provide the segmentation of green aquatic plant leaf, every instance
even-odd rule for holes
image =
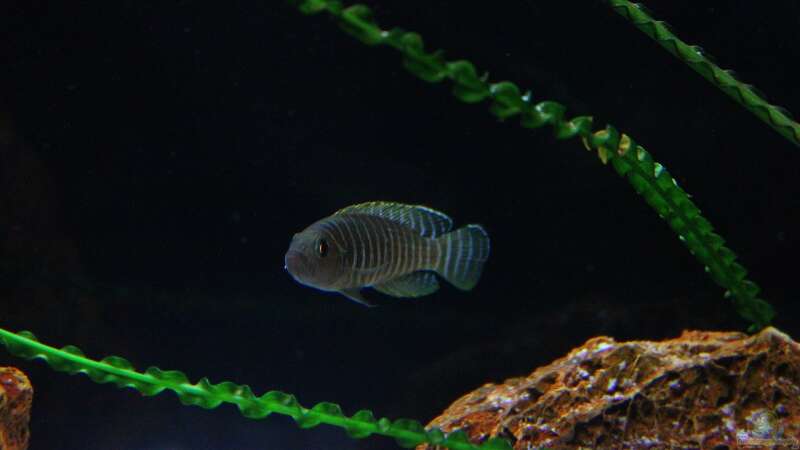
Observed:
[[[447,61],[442,51],[427,51],[421,35],[396,28],[386,32],[378,27],[369,8],[360,4],[344,7],[339,0],[294,0],[301,12],[308,14],[326,12],[335,17],[343,30],[367,45],[387,45],[401,52],[404,66],[413,74],[428,82],[451,81],[453,95],[467,104],[488,100],[490,113],[503,120],[519,115],[521,126],[529,129],[550,125],[557,139],[579,137],[587,148],[595,150],[600,160],[611,165],[678,235],[694,256],[702,262],[712,279],[726,289],[725,296],[731,298],[739,314],[752,323],[751,331],[767,326],[774,315],[771,306],[758,296],[760,291],[757,285],[746,278],[747,272],[708,221],[662,165],[630,137],[609,125],[602,130],[592,132],[593,117],[583,116],[566,119],[566,108],[557,102],[547,101],[533,102],[530,92],[523,93],[514,83],[507,81],[489,83],[487,74],[479,75],[473,64],[466,60]],[[13,354],[28,359],[43,359],[55,370],[72,374],[83,373],[96,383],[111,383],[118,387],[130,387],[149,397],[167,390],[173,391],[182,403],[209,409],[228,403],[236,405],[244,417],[260,420],[273,413],[291,416],[301,429],[326,424],[341,427],[355,440],[378,434],[394,438],[401,447],[409,448],[425,443],[460,450],[513,450],[508,440],[496,437],[474,445],[465,431],[461,430],[448,434],[437,428],[425,429],[420,422],[409,419],[376,419],[370,410],[360,410],[348,418],[335,403],[321,402],[309,409],[302,406],[293,395],[278,391],[269,391],[258,398],[248,386],[226,381],[214,385],[206,377],[193,384],[182,372],[151,367],[140,373],[127,359],[116,356],[95,360],[87,358],[78,347],[68,346],[59,349],[40,343],[32,333],[24,331],[15,334],[0,328],[0,342]],[[787,138],[800,146],[800,126],[775,106],[765,102],[753,90],[713,64],[699,48],[688,46],[669,32],[663,24],[652,19],[637,5],[624,0],[607,0],[615,10]]]
[[[368,437],[372,434],[372,430],[362,427],[358,427],[346,426],[345,428],[347,433],[351,438],[358,439],[362,439]],[[375,424],[376,420],[373,414],[370,410],[360,410],[351,417],[363,423]]]
[[[302,407],[293,395],[278,391],[270,391],[257,398],[248,386],[226,381],[214,385],[206,377],[192,384],[183,372],[150,367],[143,372],[138,372],[128,360],[117,356],[109,356],[98,361],[86,357],[80,349],[71,345],[58,349],[39,342],[32,333],[25,331],[14,333],[0,328],[0,341],[11,354],[27,359],[41,359],[47,362],[54,370],[71,374],[83,373],[96,383],[111,383],[118,387],[131,387],[146,396],[152,396],[167,390],[173,391],[182,404],[198,406],[207,409],[213,409],[224,403],[236,405],[243,416],[253,419],[262,419],[273,413],[291,416],[300,428],[310,428],[322,424],[326,424],[344,428],[352,438],[363,438],[374,434],[378,434],[393,438],[403,447],[411,448],[424,443],[438,445],[455,450],[512,450],[509,444],[494,440],[480,445],[473,444],[458,434],[444,435],[442,431],[434,428],[427,430],[417,421],[409,419],[399,419],[394,421],[384,418],[377,420],[369,410],[360,410],[348,418],[337,404],[326,402],[319,403],[309,409]]]
[[[485,82],[489,75],[479,77],[474,66],[468,61],[461,60],[448,63],[448,71],[456,81],[453,85],[452,91],[455,96],[466,103],[475,103],[483,101],[491,94],[487,88]]]
[[[730,71],[722,69],[714,63],[701,47],[688,45],[669,30],[664,22],[653,19],[648,13],[643,6],[626,0],[607,0],[613,10],[628,20],[637,28],[654,40],[665,49],[682,61],[738,103],[780,134],[800,147],[800,124],[793,120],[789,114],[782,108],[768,103],[750,86],[736,79]]]
[[[553,128],[556,139],[580,138],[587,148],[596,150],[599,159],[606,165],[610,160],[612,166],[678,235],[691,252],[703,265],[714,281],[726,290],[740,316],[751,323],[750,330],[755,331],[768,325],[774,317],[774,311],[768,303],[757,296],[758,290],[756,284],[746,279],[746,271],[735,259],[734,253],[724,245],[724,240],[714,232],[712,227],[666,169],[628,135],[620,133],[611,124],[596,132],[592,131],[593,117],[583,116],[566,119],[566,106],[553,101],[542,101],[534,103],[529,92],[523,93],[514,83],[507,81],[490,83],[487,76],[478,77],[474,64],[463,60],[449,62],[445,60],[441,51],[425,52],[422,38],[418,34],[395,29],[389,32],[382,30],[376,23],[368,7],[360,5],[355,9],[358,13],[345,14],[351,7],[343,10],[339,1],[315,0],[294,0],[301,12],[312,13],[328,12],[344,29],[358,29],[356,37],[373,45],[386,45],[399,51],[403,56],[405,68],[425,81],[438,82],[446,79],[453,83],[452,93],[463,102],[474,103],[488,99],[490,112],[501,120],[519,115],[521,127],[537,128],[547,124]]]

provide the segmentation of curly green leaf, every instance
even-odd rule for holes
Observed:
[[[647,13],[641,5],[625,0],[607,0],[613,10],[631,22],[636,27],[725,93],[776,131],[796,145],[800,147],[800,125],[780,108],[765,101],[752,87],[737,80],[730,71],[723,70],[711,61],[708,56],[700,47],[688,45],[672,33],[663,22],[655,20]]]
[[[335,403],[321,402],[309,409],[302,407],[293,395],[277,391],[270,391],[259,397],[255,396],[249,386],[236,384],[228,381],[214,384],[203,378],[193,385],[182,372],[151,367],[139,373],[128,360],[117,356],[110,356],[98,361],[86,357],[77,347],[69,346],[59,349],[40,343],[32,333],[25,331],[14,333],[0,328],[0,342],[14,355],[28,359],[43,359],[55,370],[72,374],[83,373],[97,383],[110,383],[120,387],[130,387],[147,396],[155,395],[165,390],[173,391],[182,403],[212,410],[225,402],[236,405],[243,416],[253,419],[261,419],[273,413],[291,416],[300,428],[311,428],[323,423],[344,428],[352,438],[363,438],[375,433],[393,438],[402,446],[408,448],[425,443],[444,446],[454,450],[512,450],[507,443],[492,441],[479,445],[475,445],[457,435],[446,436],[438,429],[425,430],[419,422],[409,419],[399,419],[394,421],[384,418],[377,421],[369,410],[361,410],[348,418]]]
[[[587,147],[596,150],[599,158],[604,164],[611,161],[614,168],[674,230],[696,258],[702,263],[713,280],[725,289],[740,316],[752,323],[750,330],[757,330],[769,324],[775,314],[768,303],[757,297],[757,285],[745,278],[746,270],[736,261],[733,252],[723,245],[723,239],[713,232],[712,227],[664,167],[653,160],[649,153],[639,146],[628,136],[620,133],[610,125],[603,130],[592,133],[593,117],[583,116],[565,119],[566,107],[554,101],[533,102],[530,92],[523,93],[514,83],[507,81],[490,83],[487,76],[478,77],[473,63],[463,60],[447,62],[441,51],[425,52],[422,38],[418,34],[395,29],[389,32],[380,30],[366,6],[358,5],[359,15],[343,14],[339,1],[313,0],[298,0],[300,11],[326,11],[345,27],[358,27],[359,33],[380,39],[368,41],[372,45],[387,45],[397,50],[404,56],[404,64],[409,71],[426,81],[437,82],[447,79],[453,83],[452,93],[463,102],[474,103],[488,99],[492,114],[503,120],[519,114],[522,127],[533,128],[550,125],[557,139],[580,137]]]

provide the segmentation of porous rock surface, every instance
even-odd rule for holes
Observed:
[[[33,389],[26,375],[18,369],[11,367],[0,367],[0,449],[7,450],[23,450],[28,448],[30,412],[33,394]]]
[[[428,425],[447,432],[464,429],[475,444],[497,435],[508,438],[517,450],[530,450],[541,447],[556,449],[679,449],[800,448],[800,345],[775,328],[767,328],[754,336],[733,332],[686,331],[678,338],[660,342],[640,341],[618,342],[608,337],[594,337],[564,357],[523,377],[510,379],[501,384],[487,384],[462,397]],[[438,448],[434,446],[419,446],[417,450]]]

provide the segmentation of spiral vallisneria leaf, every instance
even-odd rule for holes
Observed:
[[[413,74],[428,82],[452,81],[452,93],[467,104],[487,100],[490,104],[489,111],[502,120],[519,115],[521,127],[536,128],[549,125],[553,128],[555,139],[580,138],[587,148],[594,149],[603,164],[610,163],[616,172],[627,180],[635,190],[678,235],[680,239],[703,265],[713,280],[726,290],[740,316],[751,323],[750,330],[755,331],[768,325],[774,317],[774,311],[768,303],[757,296],[757,285],[746,278],[746,271],[735,259],[734,253],[724,245],[722,238],[714,232],[711,226],[664,166],[654,161],[650,154],[629,136],[608,125],[603,130],[592,131],[593,117],[583,116],[566,119],[566,107],[554,101],[534,102],[530,93],[524,92],[512,82],[505,81],[490,83],[487,76],[477,77],[478,72],[472,63],[462,60],[448,62],[441,51],[426,52],[422,38],[418,34],[401,30],[383,31],[377,24],[366,6],[358,5],[358,14],[344,14],[339,0],[293,0],[302,12],[328,12],[342,27],[357,27],[359,40],[366,41],[362,36],[369,36],[369,45],[384,45],[394,48],[402,54],[405,67]],[[778,130],[788,137],[796,141],[795,123],[780,118]],[[609,0],[616,10],[627,7],[624,0]],[[770,109],[767,113],[756,113],[761,117],[765,114],[772,118],[777,117]],[[630,13],[637,25],[641,16]],[[754,109],[762,110],[761,102]],[[741,94],[749,100],[750,94]]]
[[[257,398],[248,386],[227,381],[214,384],[204,377],[193,385],[183,372],[151,367],[139,373],[130,362],[118,356],[108,356],[98,361],[87,357],[75,345],[58,349],[39,342],[32,333],[25,331],[14,333],[0,328],[0,342],[14,355],[28,359],[43,359],[55,370],[71,374],[84,373],[94,382],[114,384],[118,387],[131,387],[146,396],[152,396],[167,390],[173,391],[181,403],[211,409],[227,403],[236,405],[243,416],[253,419],[261,419],[273,413],[291,416],[300,428],[311,428],[323,423],[344,428],[351,437],[360,439],[376,433],[393,438],[402,446],[408,448],[425,443],[443,446],[455,450],[512,450],[507,442],[489,441],[479,445],[473,444],[457,433],[446,436],[438,429],[426,430],[419,422],[409,419],[399,419],[394,421],[384,418],[377,421],[370,410],[361,410],[348,418],[337,404],[322,401],[309,409],[302,407],[293,395],[278,391],[270,391]]]
[[[688,45],[670,31],[664,22],[658,21],[651,17],[642,5],[625,0],[607,0],[613,10],[625,18],[669,52],[682,61],[722,91],[773,129],[796,145],[800,147],[800,123],[796,122],[783,108],[770,104],[752,87],[736,79],[731,71],[721,69],[702,48]]]

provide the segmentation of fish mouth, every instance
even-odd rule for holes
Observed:
[[[309,274],[310,268],[304,255],[300,252],[289,250],[285,256],[285,265],[284,267],[296,281],[302,282],[301,276]]]

